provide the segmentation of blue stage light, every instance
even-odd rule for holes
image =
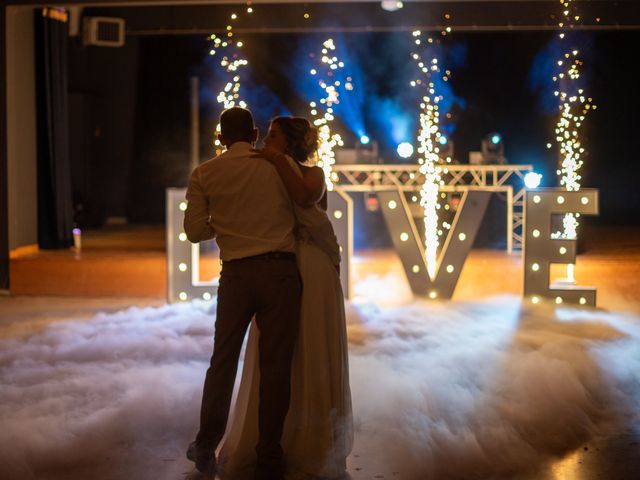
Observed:
[[[446,136],[441,134],[438,140],[438,142],[442,145],[446,145],[448,141],[447,137]]]
[[[414,146],[407,142],[403,142],[398,145],[397,150],[398,155],[403,158],[408,158],[412,156],[414,152]]]
[[[502,140],[500,135],[496,134],[495,134],[491,136],[491,142],[495,145],[499,144],[501,141]]]
[[[366,135],[362,135],[360,138],[360,143],[364,145],[369,144],[370,140],[370,138]]]
[[[530,189],[534,189],[539,187],[540,183],[541,183],[542,175],[534,172],[530,172],[524,175],[524,181],[526,188]]]

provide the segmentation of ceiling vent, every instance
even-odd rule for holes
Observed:
[[[125,42],[125,22],[123,18],[103,17],[84,17],[83,22],[83,44],[106,47],[122,47]]]

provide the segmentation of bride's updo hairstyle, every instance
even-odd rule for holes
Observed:
[[[287,117],[281,116],[273,119],[271,124],[277,124],[280,128],[287,140],[288,148],[287,153],[291,155],[293,159],[300,163],[306,163],[318,151],[319,137],[317,128],[311,125],[307,119],[300,117]]]

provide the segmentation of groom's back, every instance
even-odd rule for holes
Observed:
[[[223,261],[251,256],[273,251],[295,251],[293,207],[285,189],[273,166],[262,159],[251,157],[251,144],[243,142],[236,142],[226,152],[198,167],[200,183],[210,205],[211,222],[216,232],[216,236]]]

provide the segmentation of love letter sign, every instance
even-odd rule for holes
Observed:
[[[433,299],[451,299],[465,262],[488,206],[491,191],[469,188],[463,194],[434,271],[429,275],[422,242],[403,192],[399,189],[381,190],[377,192],[382,212],[396,250],[402,262],[410,286],[415,295]],[[598,215],[598,189],[582,189],[578,191],[568,191],[561,189],[538,189],[525,192],[524,263],[524,297],[537,304],[542,298],[552,299],[557,303],[570,303],[595,306],[596,288],[571,285],[551,284],[549,276],[551,264],[574,264],[576,256],[576,239],[554,239],[551,235],[552,216],[570,213],[585,215]],[[209,300],[215,292],[217,280],[199,281],[199,246],[188,243],[182,228],[183,213],[186,208],[185,189],[167,189],[167,256],[169,301],[187,301],[197,297]],[[331,191],[329,195],[329,215],[333,223],[342,251],[341,275],[345,297],[350,295],[350,265],[353,241],[353,202],[346,192]]]

